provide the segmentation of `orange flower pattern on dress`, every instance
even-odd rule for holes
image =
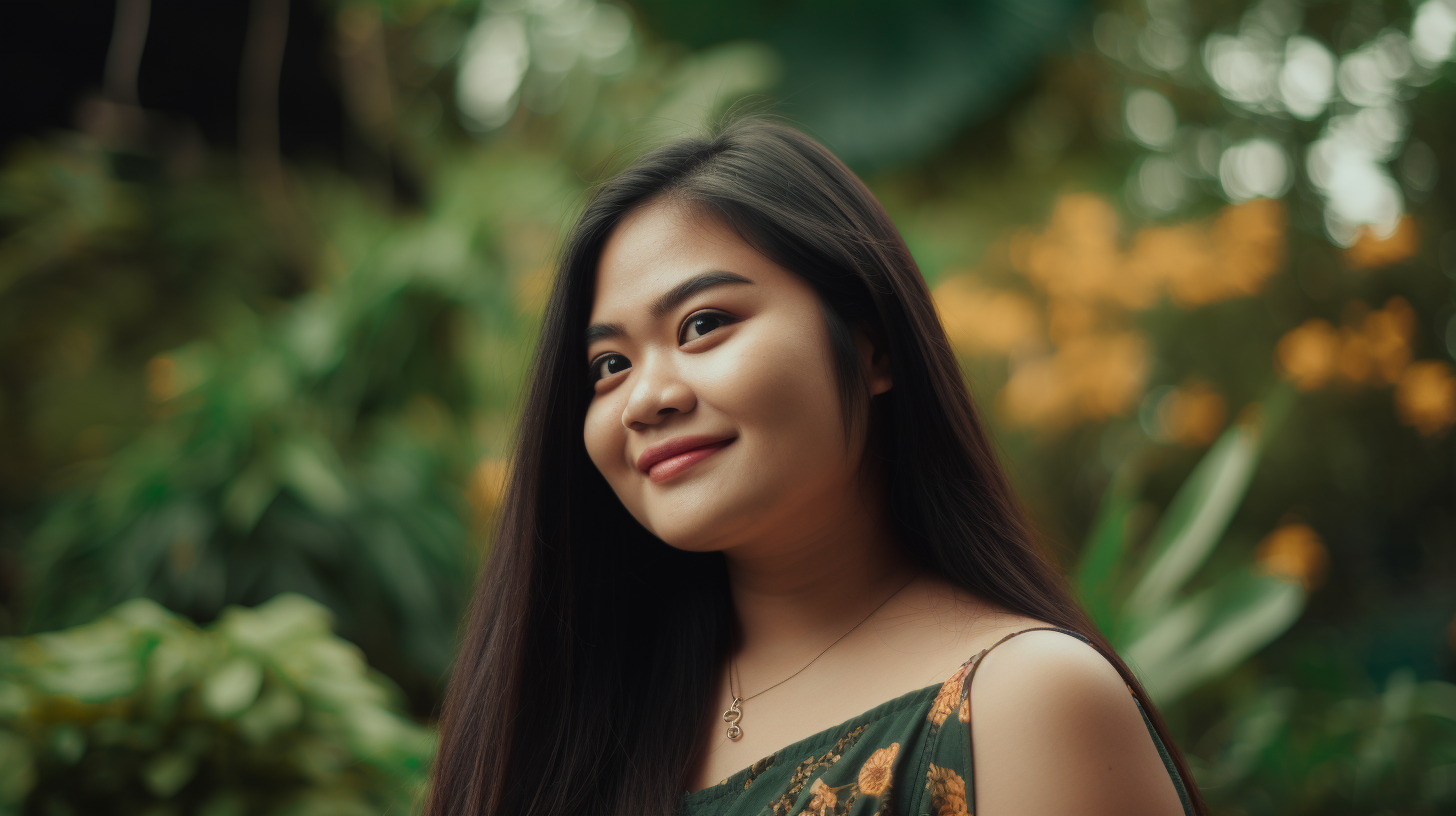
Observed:
[[[835,805],[837,801],[837,796],[835,790],[826,785],[822,777],[815,779],[810,788],[812,796],[809,804],[804,813],[814,816],[832,816],[835,812]]]
[[[899,751],[900,745],[897,741],[888,746],[875,751],[861,768],[857,778],[858,790],[865,795],[879,797],[883,795],[890,785],[894,761]]]
[[[840,760],[842,754],[853,746],[866,729],[867,725],[860,725],[841,738],[831,749],[821,756],[806,759],[799,763],[789,781],[789,787],[781,797],[768,807],[775,816],[786,816],[791,813],[795,802],[800,793],[815,775],[829,769]]]
[[[751,766],[743,784],[743,789],[747,789],[764,771],[772,767],[777,757],[777,753],[760,759]]]
[[[969,723],[970,719],[969,706],[969,684],[964,684],[961,691],[957,713],[957,718],[960,723]],[[986,649],[974,656],[967,662],[966,666],[968,671],[973,671],[980,661],[990,649]]]
[[[934,816],[972,816],[967,805],[966,789],[964,781],[954,770],[931,763],[927,775],[927,792],[931,799],[931,806]]]
[[[950,714],[954,711],[959,700],[963,680],[974,663],[974,659],[961,665],[957,671],[942,684],[928,715],[928,719],[934,726],[939,727]]]

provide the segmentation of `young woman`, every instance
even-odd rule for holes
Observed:
[[[787,125],[743,116],[707,138],[685,139],[652,152],[597,190],[567,240],[542,329],[506,493],[445,703],[428,807],[429,814],[922,814],[1142,816],[1206,813],[1186,765],[1139,683],[1083,611],[1037,543],[988,440],[916,264],[886,213],[865,186],[826,149]]]

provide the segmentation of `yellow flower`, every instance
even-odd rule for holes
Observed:
[[[1045,230],[1038,234],[1025,229],[1014,237],[1009,248],[1012,262],[1025,276],[1051,296],[1087,300],[1113,300],[1124,282],[1122,253],[1118,245],[1118,213],[1108,201],[1090,193],[1073,193],[1058,198]]]
[[[962,701],[958,711],[958,720],[962,723],[969,723],[970,718],[969,711],[969,693],[963,701]]]
[[[1283,335],[1276,345],[1276,359],[1285,378],[1292,380],[1297,388],[1302,391],[1314,390],[1323,386],[1335,370],[1339,345],[1339,335],[1329,322],[1315,317]]]
[[[1183,386],[1165,396],[1157,405],[1156,413],[1159,429],[1168,439],[1189,447],[1197,447],[1211,444],[1226,425],[1227,411],[1223,397],[1207,382],[1196,378],[1191,378]]]
[[[1419,238],[1414,218],[1406,214],[1399,221],[1391,234],[1383,237],[1379,235],[1369,226],[1362,227],[1354,244],[1345,250],[1345,256],[1350,266],[1359,269],[1370,269],[1389,265],[1413,257],[1419,251]]]
[[[1371,379],[1374,369],[1370,340],[1357,329],[1347,325],[1340,329],[1340,342],[1337,354],[1336,366],[1340,377],[1348,383],[1361,384]]]
[[[969,275],[961,274],[948,278],[934,289],[934,301],[948,337],[957,350],[964,354],[1008,354],[1039,346],[1043,332],[1041,316],[1035,303],[1025,295],[1011,291],[980,288]]]
[[[927,775],[927,786],[932,798],[931,805],[935,816],[971,816],[968,812],[964,780],[952,769],[941,767],[931,763]]]
[[[816,816],[822,816],[833,813],[837,798],[835,791],[825,784],[822,777],[815,779],[810,787],[810,791],[813,796],[804,813]]]
[[[1421,434],[1428,436],[1442,434],[1456,422],[1456,374],[1448,363],[1437,360],[1413,362],[1402,374],[1394,392],[1395,406],[1402,422],[1415,427]]]
[[[1313,529],[1303,523],[1291,522],[1282,525],[1267,535],[1256,547],[1255,558],[1260,570],[1286,581],[1300,583],[1309,591],[1318,586],[1327,570],[1328,558],[1327,552],[1319,537]]]
[[[1396,296],[1389,299],[1383,308],[1370,314],[1365,318],[1361,330],[1366,341],[1381,384],[1395,384],[1399,382],[1412,357],[1411,341],[1415,333],[1416,319],[1414,310],[1404,298]]]
[[[1092,330],[1083,326],[1083,333],[1069,338],[1052,354],[1022,360],[1014,364],[1005,385],[996,397],[997,406],[1009,424],[1050,429],[1066,427],[1080,420],[1099,420],[1126,414],[1142,395],[1149,367],[1147,342],[1134,332]],[[1082,318],[1069,318],[1068,323],[1074,324]]]
[[[899,742],[894,742],[890,746],[876,750],[863,765],[858,776],[858,788],[864,794],[877,797],[882,796],[889,786],[891,781],[893,764],[899,749]]]

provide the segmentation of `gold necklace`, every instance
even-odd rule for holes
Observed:
[[[760,695],[785,682],[800,673],[875,613],[921,574],[917,571],[909,580],[872,610],[867,616],[837,639],[799,670],[775,684],[746,698],[740,698],[733,689],[733,677],[736,667],[730,654],[729,678],[730,694],[733,698],[730,706],[722,715],[723,720],[728,724],[726,732],[730,740],[739,740],[742,735],[742,729],[739,724],[742,718],[741,703]]]

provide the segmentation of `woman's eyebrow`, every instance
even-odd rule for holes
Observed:
[[[650,308],[650,312],[654,320],[660,320],[687,299],[700,292],[716,286],[730,284],[752,284],[753,281],[739,274],[725,271],[712,271],[695,276],[681,282],[654,300]],[[585,338],[588,345],[600,340],[618,337],[625,333],[623,327],[618,323],[592,324],[586,329]]]

